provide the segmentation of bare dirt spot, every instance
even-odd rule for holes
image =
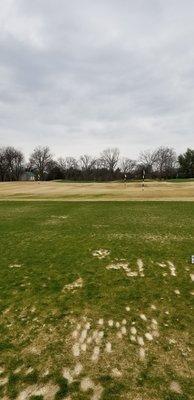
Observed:
[[[56,385],[52,383],[49,383],[45,385],[31,385],[29,386],[21,392],[20,393],[17,397],[16,400],[28,400],[33,396],[42,396],[47,400],[52,400],[56,397],[55,396],[59,389],[58,385]]]
[[[194,273],[192,273],[191,275],[190,273],[191,280],[194,281]]]
[[[70,284],[65,285],[63,289],[62,288],[62,292],[69,291],[73,291],[79,288],[82,288],[83,284],[83,280],[82,278],[78,278],[77,280]]]
[[[182,390],[179,383],[175,381],[172,381],[170,384],[170,390],[175,393],[180,394],[182,394]]]
[[[108,255],[109,257],[110,251],[106,249],[99,249],[94,251],[93,251],[92,255],[97,258],[99,259],[103,259],[107,257]]]
[[[8,268],[20,268],[23,266],[20,264],[13,264],[8,266],[10,267]]]

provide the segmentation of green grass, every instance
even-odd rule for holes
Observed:
[[[89,399],[91,395],[80,391],[80,382],[86,376],[90,377],[96,384],[103,387],[102,400],[143,398],[151,400],[159,399],[172,400],[188,400],[192,398],[191,369],[192,292],[193,288],[190,276],[194,269],[190,263],[190,257],[194,252],[194,204],[190,202],[132,202],[128,203],[118,202],[67,203],[61,202],[0,202],[0,350],[1,354],[0,361],[0,398],[6,395],[15,400],[21,391],[31,386],[52,384],[58,386],[58,390],[53,399],[63,399],[71,395],[73,399]],[[92,346],[77,359],[72,355],[72,332],[78,323],[84,324],[86,320],[90,322],[92,329],[97,329],[99,317],[104,319],[104,334],[99,361],[95,364],[91,362]],[[130,328],[134,322],[140,336],[147,332],[152,318],[157,319],[160,336],[148,343],[145,338],[146,357],[144,362],[140,362],[138,354],[139,346],[130,340]],[[112,262],[118,262],[122,259],[128,260],[133,271],[137,271],[136,261],[140,258],[144,261],[144,277],[127,277],[123,270],[107,270],[106,266]],[[79,360],[84,369],[72,384],[62,377],[63,367],[73,370]],[[120,340],[117,336],[117,327],[110,328],[106,322],[110,319],[121,322],[124,317],[127,321],[127,334]],[[168,259],[176,265],[177,276],[171,276],[169,268],[159,267],[156,263],[167,262]],[[73,291],[64,290],[64,286],[77,280],[83,278],[83,286]],[[100,260],[92,255],[93,251],[101,248],[110,250],[109,256]],[[172,381],[178,382],[182,392],[178,394],[170,391],[169,386]],[[103,350],[105,341],[111,341],[113,350],[110,355]],[[118,368],[122,373],[122,378],[112,377],[112,368]],[[44,397],[34,392],[30,399],[41,399]],[[142,312],[147,316],[148,322],[141,320],[139,316]],[[176,288],[180,290],[180,296],[173,293]],[[9,268],[15,264],[22,265],[18,268]],[[3,378],[8,378],[8,382],[1,384]],[[130,306],[130,312],[126,312],[126,306]],[[156,310],[151,309],[151,305],[156,305]],[[48,369],[48,375],[42,374]]]

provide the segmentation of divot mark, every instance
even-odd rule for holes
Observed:
[[[113,368],[112,371],[111,375],[115,378],[121,378],[122,376],[122,372],[117,368]]]
[[[72,350],[74,357],[79,357],[80,353],[80,350],[79,343],[75,343],[72,348]]]
[[[86,377],[82,379],[80,385],[80,387],[81,391],[86,392],[90,390],[90,389],[94,389],[95,386],[93,381],[88,377]]]
[[[112,349],[112,346],[110,342],[107,342],[106,345],[105,349],[107,353],[111,353]]]
[[[175,393],[180,394],[182,394],[183,393],[179,383],[175,381],[172,381],[170,384],[170,390]]]
[[[100,354],[100,350],[99,346],[95,346],[94,349],[91,359],[93,362],[98,362],[99,354]]]
[[[126,327],[124,325],[123,327],[122,325],[121,330],[122,335],[126,335],[127,333]]]
[[[75,329],[72,333],[72,337],[73,339],[77,339],[77,338],[79,334],[80,333],[76,330]]]
[[[44,386],[42,385],[31,385],[29,386],[21,392],[20,393],[17,397],[16,400],[28,400],[33,396],[42,396],[46,399],[44,400],[52,400],[56,397],[55,396],[59,389],[59,386],[51,383],[49,383]]]
[[[80,343],[83,343],[86,339],[88,331],[85,329],[81,332],[81,334],[79,340]]]
[[[85,351],[86,353],[87,347],[86,343],[82,343],[84,344],[81,344],[81,349],[84,353]]]
[[[89,377],[86,377],[81,380],[80,388],[82,392],[83,391],[84,392],[93,391],[93,394],[91,395],[90,400],[100,400],[103,390],[102,386],[100,384],[96,385],[94,383]]]
[[[143,314],[140,314],[140,318],[144,321],[147,321],[147,317]]]
[[[120,331],[118,332],[117,333],[117,337],[120,339],[122,339],[122,332]]]
[[[167,261],[170,271],[170,272],[172,276],[176,276],[176,268],[172,262],[171,261]]]
[[[5,378],[0,378],[0,387],[3,386],[5,386],[8,382],[9,381],[8,377],[3,377]]]
[[[73,372],[74,376],[79,376],[81,373],[83,369],[83,367],[81,363],[77,363],[75,367]]]
[[[71,384],[73,381],[73,376],[72,376],[70,371],[69,368],[63,368],[62,373],[63,378],[67,379],[67,381]]]
[[[82,278],[78,278],[77,280],[70,284],[65,285],[63,289],[62,288],[62,292],[65,292],[66,290],[68,291],[75,290],[79,288],[82,288],[83,284],[83,280]]]
[[[137,336],[137,341],[140,346],[144,346],[144,341],[143,337]]]
[[[139,350],[139,358],[142,363],[145,359],[145,350],[142,346]]]
[[[163,268],[167,267],[167,265],[163,262],[161,263],[157,262],[156,264]]]
[[[23,266],[20,264],[13,264],[8,266],[10,267],[8,268],[20,268]]]
[[[109,257],[110,251],[106,249],[99,249],[94,251],[93,251],[92,255],[95,257],[99,258],[97,259],[102,259],[107,257],[108,255]]]
[[[191,280],[194,281],[194,274],[190,274]]]
[[[145,336],[148,341],[152,341],[153,339],[152,333],[151,335],[148,331],[147,333],[146,331]]]
[[[146,276],[144,274],[144,265],[142,259],[138,259],[137,262],[138,269],[139,271],[139,275],[142,277]]]
[[[137,331],[135,327],[131,327],[130,332],[131,330],[132,335],[136,335],[137,333]]]
[[[100,400],[102,393],[103,393],[103,389],[101,385],[99,383],[98,385],[94,387],[93,396],[92,394],[91,400]]]

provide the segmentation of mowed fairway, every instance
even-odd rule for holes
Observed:
[[[190,263],[190,257],[194,252],[194,202],[91,202],[1,201],[0,206],[0,346],[0,399],[60,400],[107,400],[111,399],[150,400],[192,400],[192,373],[191,368],[192,350],[191,343],[194,266]]]
[[[128,182],[126,187],[123,182],[115,182],[87,183],[55,181],[43,182],[10,182],[0,183],[0,200],[31,200],[29,199],[38,200],[55,200],[78,201],[82,200],[87,201],[99,201],[104,200],[108,201],[113,200],[121,201],[136,200],[171,200],[194,201],[194,181],[190,180],[184,181],[173,181],[169,182],[165,181],[151,181],[145,182],[145,187],[142,191],[142,182]]]

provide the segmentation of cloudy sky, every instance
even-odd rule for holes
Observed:
[[[178,153],[183,151],[189,146],[194,148],[194,0],[35,0],[0,0],[0,146],[13,145],[22,150],[28,155],[36,145],[49,145],[55,157],[67,155],[77,156],[84,153],[97,154],[106,147],[119,147],[124,156],[136,157],[141,150],[154,148],[160,145],[173,146]]]

